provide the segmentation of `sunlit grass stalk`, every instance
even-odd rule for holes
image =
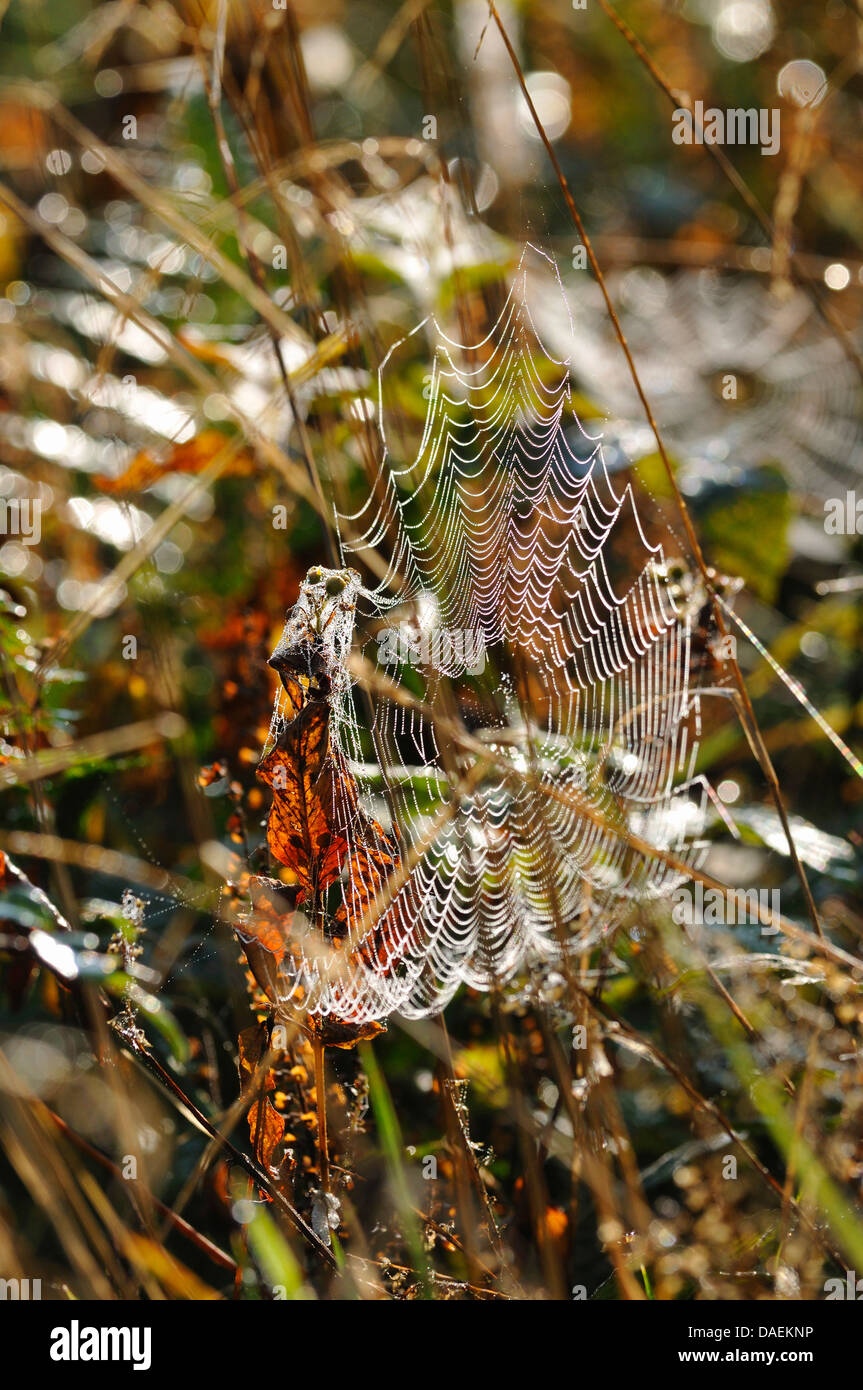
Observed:
[[[419,1276],[425,1297],[434,1298],[433,1285],[421,1229],[416,1217],[408,1185],[403,1158],[403,1142],[400,1127],[389,1090],[371,1045],[367,1043],[360,1043],[360,1054],[369,1084],[369,1093],[389,1171],[390,1180],[399,1218],[413,1266]]]

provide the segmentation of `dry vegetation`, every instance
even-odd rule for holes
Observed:
[[[113,1299],[811,1300],[863,1265],[863,906],[859,887],[861,767],[860,537],[826,535],[823,504],[860,478],[861,284],[860,17],[851,6],[798,3],[765,40],[697,22],[679,6],[544,3],[493,6],[236,0],[59,0],[52,6],[14,1],[0,8],[0,490],[8,522],[0,551],[0,1277],[42,1279],[43,1297]],[[307,635],[266,664],[310,569],[342,570],[334,519],[384,492],[375,383],[389,350],[408,339],[385,382],[390,461],[404,468],[423,437],[432,361],[430,332],[408,336],[431,311],[475,366],[529,241],[562,268],[574,324],[574,405],[588,427],[605,418],[614,487],[630,491],[692,640],[691,685],[703,689],[698,774],[712,785],[697,843],[653,837],[610,794],[600,805],[541,782],[529,740],[520,762],[484,736],[499,717],[493,682],[405,675],[399,690],[372,661],[378,624],[358,604],[353,657]],[[523,860],[560,938],[584,944],[520,966],[492,988],[462,987],[439,1015],[380,1018],[351,1005],[322,1022],[295,988],[295,925],[304,913],[327,951],[356,968],[386,961],[397,929],[388,911],[414,861],[380,767],[406,744],[377,742],[384,707],[424,721],[444,748],[441,802],[456,807],[487,778],[535,797],[540,867]],[[558,906],[564,851],[545,821],[565,813],[612,839],[641,887],[588,934]],[[672,145],[671,110],[681,91],[727,104],[783,107],[781,152]],[[779,893],[745,924],[688,925],[671,912],[673,884]],[[541,669],[514,644],[497,666],[528,729],[555,707]],[[803,54],[830,74],[828,98],[811,109],[776,96],[776,72]],[[638,575],[643,538],[620,525],[603,552],[615,581]],[[403,558],[392,526],[355,563],[369,588]],[[10,524],[23,500],[40,503],[38,545]],[[349,856],[356,895],[334,911],[331,899]],[[774,664],[735,627],[732,610],[759,636]],[[341,751],[338,718],[354,731],[353,761]],[[730,632],[740,660],[715,656]]]

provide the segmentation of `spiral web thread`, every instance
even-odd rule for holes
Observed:
[[[620,303],[623,327],[665,438],[689,474],[709,482],[739,478],[741,468],[776,465],[802,493],[826,499],[858,484],[863,460],[859,377],[841,342],[826,330],[807,294],[797,290],[778,306],[770,290],[747,277],[708,270],[683,270],[667,277],[652,268],[636,267],[610,277],[611,290]],[[614,417],[620,444],[631,458],[653,450],[654,442],[596,285],[585,285],[579,293],[573,374],[593,400],[603,403]],[[538,304],[537,323],[553,349],[567,338],[558,315]]]
[[[452,711],[454,699],[495,759],[433,834],[428,831],[471,762],[421,713],[384,698],[377,702],[374,734],[409,871],[397,892],[386,891],[373,926],[360,879],[368,817],[344,803],[335,809],[354,848],[336,894],[347,906],[351,931],[333,963],[308,944],[285,984],[300,983],[305,1009],[363,1021],[397,1012],[416,1018],[441,1010],[462,983],[484,991],[555,969],[564,953],[580,951],[609,934],[636,902],[658,898],[680,879],[658,859],[639,855],[621,836],[579,813],[579,804],[688,863],[701,861],[706,785],[693,776],[699,729],[699,695],[690,689],[690,618],[678,611],[663,578],[663,552],[646,540],[629,484],[617,494],[605,469],[600,442],[584,433],[573,408],[567,364],[547,355],[530,318],[527,247],[499,319],[482,343],[466,351],[429,319],[418,327],[435,340],[424,433],[415,458],[400,466],[389,453],[381,382],[382,455],[376,485],[363,509],[349,518],[357,555],[369,544],[391,555],[391,571],[371,595],[350,582],[336,645],[344,648],[344,612],[365,599],[378,616],[398,603],[432,615],[442,629],[475,636],[466,657],[456,641],[438,644],[438,670],[424,670],[426,704]],[[333,743],[347,759],[367,807],[386,820],[380,777],[363,761],[356,713],[350,694],[333,699]],[[489,655],[483,676],[467,678],[478,635]]]

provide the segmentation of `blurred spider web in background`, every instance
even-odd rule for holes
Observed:
[[[569,363],[546,352],[534,326],[531,307],[539,268],[543,295],[552,264],[528,247],[496,322],[480,342],[466,349],[429,318],[391,351],[381,370],[380,425],[385,447],[367,503],[351,517],[341,550],[346,560],[370,546],[391,558],[389,571],[371,594],[347,571],[344,615],[316,619],[329,670],[342,668],[346,611],[363,602],[398,640],[399,664],[387,674],[424,701],[420,709],[378,691],[374,732],[380,774],[365,761],[355,705],[337,680],[332,687],[332,734],[336,757],[345,757],[366,805],[382,817],[397,827],[403,870],[385,889],[378,920],[369,922],[367,890],[355,879],[370,816],[353,808],[337,781],[335,813],[351,848],[339,892],[350,939],[333,974],[314,950],[296,949],[285,963],[284,997],[298,983],[308,1012],[364,1021],[399,1011],[413,1018],[441,1010],[463,983],[487,991],[595,944],[613,931],[633,905],[665,894],[681,873],[628,843],[628,833],[689,863],[701,861],[707,788],[694,774],[700,724],[699,694],[690,684],[692,622],[699,605],[682,605],[668,577],[661,546],[647,541],[630,486],[616,493],[605,468],[600,441],[584,434],[573,409]],[[386,400],[387,373],[396,352],[417,350],[417,338],[434,346],[424,430],[414,457],[399,461],[391,445]],[[558,281],[557,311],[569,323],[565,297]],[[276,730],[285,726],[284,692],[276,709]],[[305,594],[285,630],[310,608]],[[580,459],[569,445],[573,430],[581,440]],[[469,743],[450,735],[457,726],[469,733]],[[479,675],[475,656],[480,648],[487,659]],[[422,646],[432,632],[448,639]]]
[[[694,496],[704,483],[739,479],[747,468],[776,463],[796,489],[819,500],[858,484],[863,468],[860,380],[839,339],[820,318],[810,298],[800,289],[780,301],[754,277],[703,269],[665,275],[650,267],[638,266],[607,276],[646,393],[670,451],[679,459],[683,488]],[[573,344],[573,375],[587,393],[610,414],[606,442],[628,461],[656,449],[597,286],[584,275],[572,295],[577,332]],[[538,303],[537,323],[556,349],[565,342],[558,318]]]
[[[666,273],[653,266],[636,264],[606,273],[606,279],[657,421],[680,469],[683,489],[694,496],[706,485],[742,481],[750,469],[776,464],[794,489],[818,501],[858,484],[863,468],[863,435],[860,379],[838,336],[820,317],[811,298],[799,288],[780,299],[759,275],[700,268]],[[655,452],[655,438],[646,421],[599,288],[585,270],[566,279],[571,314],[561,314],[553,276],[534,295],[532,311],[537,328],[552,352],[570,361],[573,382],[607,417],[602,428],[606,462],[612,470]],[[467,267],[512,261],[512,247],[477,217],[466,219],[458,199],[425,178],[391,198],[354,199],[350,212],[358,235],[371,247],[384,245],[418,303],[433,306],[435,291],[456,256]],[[863,342],[859,327],[847,330],[859,350]],[[453,248],[441,231],[448,220]]]

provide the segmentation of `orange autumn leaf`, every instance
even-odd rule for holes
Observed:
[[[286,1129],[286,1120],[275,1108],[266,1093],[275,1090],[276,1080],[271,1067],[256,1081],[256,1073],[267,1048],[267,1030],[262,1024],[255,1024],[241,1031],[238,1039],[241,1088],[244,1094],[258,1096],[247,1113],[250,1134],[256,1155],[266,1171],[271,1171],[275,1151],[282,1140]]]
[[[291,984],[281,967],[287,952],[296,952],[296,946],[291,943],[292,910],[279,913],[274,891],[286,887],[274,879],[252,879],[251,886],[254,908],[253,912],[240,918],[235,924],[249,967],[257,984],[276,1008],[276,1017],[293,1017],[304,1032],[316,1034],[327,1047],[352,1048],[360,1041],[372,1038],[385,1030],[385,1025],[375,1022],[357,1022],[348,1016],[320,1018],[298,1017],[287,1001],[287,996],[296,994],[296,986]],[[301,1015],[301,999],[296,999],[297,1010]]]
[[[238,1037],[238,1060],[242,1091],[249,1090],[260,1062],[265,1053],[267,1045],[267,1031],[263,1024],[256,1023],[242,1030]],[[275,1088],[275,1077],[272,1070],[268,1070],[266,1076],[255,1084],[255,1090],[269,1091]]]
[[[291,941],[291,930],[294,914],[292,905],[296,897],[296,889],[288,888],[277,880],[258,876],[249,882],[254,911],[243,916],[235,923],[249,966],[258,985],[277,1009],[277,1016],[286,1016],[286,995],[294,992],[280,968],[287,952],[297,950]],[[305,1032],[316,1034],[327,1047],[350,1048],[360,1041],[372,1038],[386,1029],[378,1022],[359,1023],[348,1017],[338,1018],[298,1019]]]
[[[324,1046],[347,1050],[354,1048],[359,1042],[370,1040],[386,1031],[386,1024],[375,1021],[356,1022],[348,1018],[321,1017],[313,1020],[313,1030],[320,1039]]]
[[[262,877],[253,877],[249,884],[252,906],[252,912],[239,917],[235,924],[249,967],[257,984],[271,1002],[277,1003],[281,993],[279,970],[289,945],[290,932],[297,891],[296,887],[287,887],[278,880]]]
[[[297,885],[286,885],[279,880],[263,876],[256,876],[250,879],[249,888],[253,910],[254,931],[256,939],[274,956],[277,964],[281,963],[285,951],[298,894]]]
[[[302,1017],[302,1001],[289,973],[282,967],[287,953],[298,958],[298,946],[290,939],[294,913],[292,906],[297,891],[273,879],[258,877],[249,881],[254,911],[240,917],[235,923],[249,966],[258,985],[275,1006],[277,1017],[294,1017],[304,1032],[315,1034],[327,1047],[350,1048],[385,1031],[383,1023],[356,1020],[348,1007],[341,1016]],[[351,903],[350,916],[344,902],[327,925],[327,937],[336,940],[347,932],[348,924],[358,923],[385,880],[380,873],[371,884],[360,886],[358,882],[353,892],[346,885],[345,892]],[[387,957],[386,948],[390,941],[384,922],[376,924],[370,943],[363,946],[359,952],[367,965],[378,969]],[[359,851],[354,862],[369,864],[372,860]]]
[[[551,1241],[561,1241],[567,1233],[569,1224],[567,1214],[558,1207],[548,1206],[544,1214],[543,1223],[546,1235]]]
[[[205,430],[190,440],[173,446],[165,458],[159,459],[146,451],[139,452],[120,476],[113,478],[103,475],[95,475],[94,482],[101,491],[110,494],[123,494],[142,491],[166,475],[174,473],[200,473],[229,443],[228,437],[216,430]],[[225,465],[224,474],[247,475],[253,472],[255,466],[253,457],[245,451],[239,451]]]
[[[384,892],[385,884],[400,862],[396,847],[375,820],[368,818],[366,830],[376,837],[376,844],[359,843],[352,848],[349,860],[349,870],[342,903],[335,914],[335,919],[345,935],[350,930],[356,932],[360,930],[367,915]],[[359,950],[368,965],[379,964],[385,957],[385,950],[390,938],[387,928],[388,915],[382,907],[380,920],[375,925],[371,938]]]
[[[283,1140],[286,1128],[286,1120],[275,1108],[269,1098],[265,1097],[263,1101],[263,1110],[259,1101],[252,1105],[247,1116],[251,1138],[258,1160],[267,1172],[276,1171],[280,1165],[277,1159],[276,1150]]]
[[[32,170],[34,166],[42,163],[49,148],[50,133],[45,116],[35,105],[5,97],[0,103],[0,149],[4,169],[25,169]],[[4,217],[9,218],[10,214],[4,209]]]
[[[267,839],[272,855],[295,875],[300,890],[297,901],[316,896],[337,879],[349,849],[345,831],[345,809],[356,803],[356,789],[346,771],[332,753],[329,734],[330,707],[322,702],[309,702],[294,719],[282,727],[275,745],[259,766],[258,777],[273,789],[274,796],[267,824]]]
[[[228,782],[228,771],[227,764],[222,760],[200,767],[197,777],[197,785],[203,790],[224,786],[227,790]]]
[[[397,966],[400,942],[393,918],[381,901],[381,919],[372,923],[377,903],[384,897],[387,881],[400,865],[397,843],[361,805],[358,786],[348,763],[331,736],[331,679],[319,628],[311,617],[306,627],[278,644],[269,664],[279,672],[283,689],[276,740],[258,765],[258,778],[273,790],[267,822],[267,846],[290,882],[258,876],[247,883],[252,909],[234,922],[255,981],[276,1008],[276,1017],[291,1017],[328,1046],[349,1047],[382,1031],[382,1024],[359,1020],[346,998],[344,1009],[321,1017],[303,1016],[305,969],[334,973],[334,998],[339,999],[338,977],[341,965],[356,967],[359,963],[382,974]]]

